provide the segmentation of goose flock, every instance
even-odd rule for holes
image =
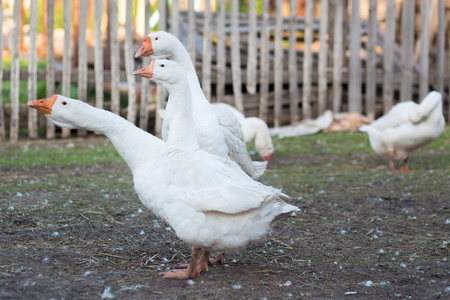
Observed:
[[[193,64],[185,48],[177,38],[167,32],[159,31],[146,35],[136,57],[144,56],[152,58],[151,64],[132,73],[147,78],[162,86],[170,94],[164,114],[161,140],[112,112],[94,107],[82,101],[58,95],[45,99],[30,101],[28,106],[39,111],[55,124],[65,128],[90,130],[107,136],[131,170],[135,189],[142,203],[171,226],[178,237],[192,248],[192,258],[187,268],[160,273],[166,278],[184,279],[193,278],[208,270],[208,264],[223,262],[224,252],[241,248],[265,235],[276,218],[300,211],[298,207],[284,202],[290,198],[279,189],[265,185],[256,181],[264,172],[274,153],[274,147],[266,124],[258,118],[248,118],[231,106],[224,104],[211,104],[203,93]],[[371,146],[377,153],[389,155],[391,169],[394,169],[392,159],[404,159],[405,164],[401,170],[408,171],[407,160],[412,151],[432,141],[443,131],[442,98],[438,92],[432,92],[419,104],[408,102],[398,104],[387,114],[370,125],[363,126],[359,129],[368,133]],[[253,162],[247,151],[245,143],[255,139],[255,145],[264,162]],[[215,259],[210,257],[210,252],[220,252]]]

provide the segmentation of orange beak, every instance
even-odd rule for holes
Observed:
[[[274,153],[273,151],[272,153],[271,153],[268,155],[264,157],[263,158],[264,161],[267,161],[267,167],[269,167],[270,162]]]
[[[133,72],[133,75],[137,75],[148,78],[153,78],[153,71],[155,63],[155,61],[151,61],[151,62],[148,66],[141,69],[137,70]]]
[[[135,55],[135,58],[137,58],[141,56],[148,57],[153,54],[153,50],[151,41],[150,37],[146,36],[144,36],[143,40],[143,44],[140,49],[139,49]]]
[[[51,113],[53,104],[54,104],[58,97],[56,94],[49,98],[30,101],[29,101],[27,105],[30,107],[35,109],[41,112],[46,115],[50,115]]]

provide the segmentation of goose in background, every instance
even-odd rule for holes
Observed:
[[[395,171],[394,160],[403,160],[403,164],[399,171],[409,171],[408,160],[411,152],[429,143],[435,139],[443,132],[445,125],[445,121],[442,110],[442,97],[439,92],[433,91],[424,98],[420,104],[410,101],[398,103],[385,115],[379,118],[374,122],[369,125],[364,125],[359,128],[360,131],[367,132],[371,146],[376,153],[382,155],[389,157],[389,166],[391,171]]]
[[[254,179],[258,178],[264,173],[267,163],[265,162],[253,162],[247,150],[242,129],[232,113],[226,110],[216,108],[212,106],[206,98],[201,88],[195,68],[187,51],[179,39],[167,32],[163,31],[159,31],[151,33],[143,38],[143,44],[136,54],[136,58],[141,56],[150,57],[153,59],[169,59],[178,63],[187,76],[192,96],[194,128],[200,148],[212,154],[231,159],[239,165],[248,175]],[[171,127],[171,123],[174,119],[173,113],[174,109],[171,104],[169,94],[169,100],[165,109],[162,130],[162,137],[165,142],[168,138]]]
[[[56,125],[66,128],[95,131],[107,136],[132,171],[134,187],[142,203],[160,217],[170,224],[178,237],[192,247],[192,260],[187,269],[179,269],[162,273],[163,277],[181,279],[194,278],[201,272],[207,270],[210,251],[226,251],[244,247],[252,241],[262,237],[269,229],[271,223],[276,217],[300,210],[295,206],[285,203],[280,197],[287,197],[278,189],[264,185],[250,178],[239,166],[227,159],[207,153],[199,148],[195,134],[186,135],[185,131],[177,127],[186,127],[193,133],[192,103],[189,97],[189,86],[184,75],[174,62],[166,61],[155,61],[153,69],[148,69],[153,79],[175,96],[173,100],[179,99],[179,114],[173,124],[171,145],[139,128],[123,118],[111,112],[91,106],[85,102],[58,95],[45,99],[30,101],[27,105],[41,112]]]

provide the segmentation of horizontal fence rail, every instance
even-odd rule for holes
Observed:
[[[159,1],[131,0],[48,0],[42,1],[2,0],[0,7],[0,24],[3,34],[0,40],[0,49],[3,59],[0,65],[0,88],[2,92],[0,107],[0,141],[16,142],[21,138],[85,136],[86,132],[57,128],[34,110],[28,109],[25,102],[57,93],[73,97],[121,115],[145,130],[158,134],[161,126],[156,110],[165,106],[167,94],[150,81],[131,75],[132,71],[150,62],[148,58],[135,59],[134,54],[142,43],[142,38],[155,23],[159,29],[169,31],[182,41],[194,63],[205,94],[211,102],[228,102],[249,116],[260,116],[271,126],[281,126],[294,123],[306,118],[316,118],[327,110],[338,112],[357,112],[376,119],[400,101],[412,100],[418,102],[432,89],[443,93],[446,121],[450,120],[449,90],[450,84],[450,2],[443,0],[394,1],[359,0],[247,0],[248,7],[242,9],[242,1],[234,0],[221,1],[213,0],[196,1],[186,0]],[[63,16],[62,26],[55,18],[56,13]],[[44,16],[38,21],[38,11]],[[10,67],[6,67],[6,59],[10,60]],[[25,60],[27,68],[20,67]]]

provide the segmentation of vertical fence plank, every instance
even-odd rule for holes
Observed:
[[[444,0],[438,0],[438,20],[437,43],[437,88],[440,93],[444,93],[444,89],[445,67],[445,43],[446,41],[445,36],[446,22],[445,9],[445,5]]]
[[[135,80],[136,76],[132,74],[135,68],[134,59],[134,50],[132,37],[133,37],[132,19],[133,5],[134,0],[126,0],[126,13],[125,30],[128,34],[125,35],[124,48],[125,67],[128,86],[128,99],[127,120],[134,124],[135,124],[136,120],[136,82]]]
[[[216,93],[218,102],[223,102],[224,93],[225,91],[226,69],[225,38],[225,11],[226,7],[224,1],[219,1],[218,15],[217,34],[217,46],[216,50],[217,56],[216,54],[217,60],[217,78]]]
[[[384,35],[383,65],[383,114],[385,114],[392,108],[393,104],[393,83],[394,77],[393,71],[394,53],[394,49],[396,21],[396,5],[395,1],[386,1],[386,21]]]
[[[429,8],[429,0],[421,0],[420,12],[421,18],[420,41],[420,77],[419,84],[419,100],[421,100],[425,97],[428,92],[429,78],[428,74],[429,70]]]
[[[3,101],[3,96],[1,92],[0,94],[0,142],[6,140],[5,116],[4,106]],[[2,0],[0,0],[0,32],[3,32],[3,4]],[[0,62],[0,91],[2,91],[3,85],[3,59],[1,59]],[[3,57],[3,39],[0,39],[0,57]]]
[[[70,97],[71,72],[72,51],[71,46],[71,0],[64,0],[63,16],[64,20],[64,45],[63,62],[62,85],[62,95]],[[71,130],[67,128],[62,128],[62,138],[70,137]]]
[[[150,81],[143,78],[137,79],[141,81],[141,89],[140,110],[139,127],[142,129],[147,130],[148,126],[148,117],[149,115],[147,109],[150,98],[149,93],[149,89]],[[150,0],[145,0],[145,18],[144,31],[147,35],[150,31],[149,20],[151,16],[151,7]],[[147,66],[150,62],[150,58],[146,56],[143,60],[143,66]]]
[[[95,79],[95,93],[96,97],[95,102],[95,106],[99,108],[103,108],[104,102],[103,88],[104,74],[104,66],[103,47],[101,26],[103,11],[103,0],[95,0],[95,11],[94,32],[94,36],[95,42],[94,51],[95,63],[94,61]]]
[[[54,29],[54,0],[47,0],[47,47],[46,72],[46,93],[47,97],[51,97],[55,92],[55,73],[54,64],[55,62],[53,45],[54,41],[53,35]],[[48,118],[46,121],[46,139],[53,139],[55,136],[55,126]]]
[[[375,119],[376,90],[376,54],[375,49],[377,42],[377,31],[378,27],[377,18],[377,0],[370,0],[369,5],[369,19],[368,38],[367,45],[366,78],[366,105],[365,109],[366,115],[370,118]]]
[[[248,5],[248,19],[249,23],[248,42],[247,60],[246,87],[248,93],[252,95],[256,93],[257,79],[257,43],[256,45],[257,32],[256,23],[257,19],[256,0],[249,0]]]
[[[202,57],[202,88],[207,100],[211,101],[211,61],[212,57],[211,52],[212,45],[211,36],[211,11],[210,0],[205,0],[203,31]]]
[[[231,48],[231,58],[232,76],[234,97],[235,103],[235,107],[243,113],[244,113],[244,109],[242,97],[241,84],[241,68],[240,45],[239,20],[239,0],[231,0],[231,44],[233,45]]]
[[[319,61],[318,72],[319,76],[318,80],[319,82],[318,105],[318,114],[321,115],[325,112],[327,104],[327,68],[328,46],[327,42],[328,28],[328,0],[322,0],[321,3],[320,26],[320,44]]]
[[[344,5],[343,0],[335,0],[334,25],[334,31],[333,35],[334,39],[333,46],[333,84],[333,111],[336,113],[342,111],[342,74],[343,52],[343,27]]]
[[[269,55],[269,0],[263,0],[263,14],[261,30],[261,48],[260,65],[261,73],[260,86],[259,109],[259,118],[267,121],[268,109],[268,97],[269,89],[268,91],[270,66]]]
[[[28,71],[28,93],[27,93],[29,101],[37,98],[37,51],[36,38],[37,40],[38,5],[37,1],[32,1],[30,2],[29,37],[29,48]],[[33,109],[28,111],[28,134],[29,138],[37,138],[38,134],[37,130],[38,124],[37,110]]]
[[[195,20],[194,1],[188,1],[188,46],[187,48],[195,68],[196,64],[196,37]]]
[[[13,23],[12,38],[11,61],[11,110],[10,133],[10,142],[17,142],[19,138],[19,111],[20,107],[19,100],[19,77],[20,73],[19,56],[19,42],[20,20],[21,0],[14,0]]]
[[[177,37],[179,36],[179,0],[172,0],[171,11],[170,30],[171,34],[172,34]]]
[[[86,102],[88,101],[87,96],[87,43],[86,39],[87,19],[87,0],[80,0],[79,9],[79,24],[78,47],[78,69],[77,67],[78,75],[78,99]],[[77,132],[78,136],[85,136],[87,132],[84,130],[78,130]]]
[[[298,121],[298,75],[297,52],[296,46],[297,44],[297,8],[298,0],[290,0],[290,7],[289,30],[289,52],[288,57],[289,87],[290,109],[290,122],[294,123]]]
[[[349,90],[348,108],[350,112],[356,112],[361,113],[361,78],[360,71],[361,73],[360,62],[360,24],[359,5],[359,1],[352,1],[352,8],[350,30],[350,63]]]
[[[118,0],[110,0],[110,11],[109,15],[110,35],[110,47],[111,80],[111,111],[116,114],[120,114],[120,95],[119,91],[120,73],[120,55],[119,51],[118,30],[118,13],[117,8],[118,4]]]
[[[412,86],[413,74],[412,70],[413,60],[414,34],[415,1],[404,1],[402,5],[401,36],[401,74],[402,72],[400,100],[403,101],[408,101],[412,100]]]
[[[282,124],[283,85],[283,59],[282,36],[282,29],[283,21],[281,11],[282,13],[282,0],[277,0],[276,3],[275,30],[275,49],[274,72],[274,91],[275,95],[274,100],[274,126],[279,128]]]
[[[313,32],[312,28],[313,16],[313,10],[314,0],[306,0],[305,22],[304,45],[303,71],[303,80],[302,101],[303,119],[311,118],[312,114],[311,109],[311,90],[312,80],[311,76],[312,72],[312,52],[311,47],[313,39]]]

